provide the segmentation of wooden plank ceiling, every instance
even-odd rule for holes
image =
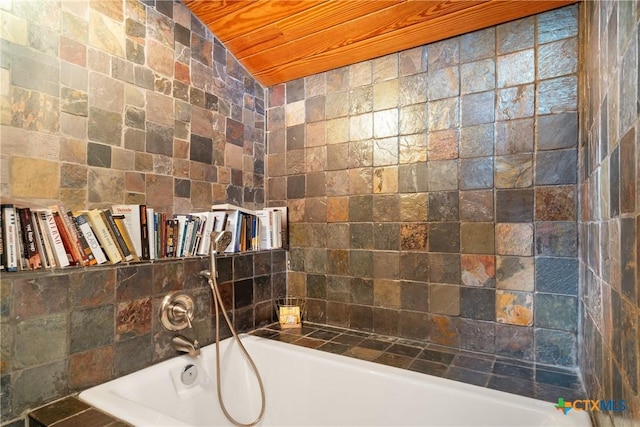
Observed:
[[[577,0],[325,0],[182,0],[260,83],[267,87],[410,48],[430,43],[578,2]]]

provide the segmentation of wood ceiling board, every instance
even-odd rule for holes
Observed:
[[[198,1],[188,0],[184,3],[206,24],[216,37],[224,43],[233,40],[257,29],[261,31],[265,26],[312,8],[330,0],[255,0],[249,1],[241,0],[242,7],[235,6],[233,10],[227,10],[223,7],[219,7],[206,14],[198,10],[208,3],[219,3],[219,0],[211,1]],[[227,2],[231,4],[236,2]]]
[[[577,2],[578,0],[446,0],[207,0],[183,0],[186,4],[254,77],[264,85],[269,86],[378,57],[532,15]]]
[[[401,3],[363,16],[306,36],[297,38],[250,56],[239,59],[249,70],[277,68],[302,59],[325,55],[347,46],[356,44],[362,48],[378,44],[386,35],[400,34],[412,27],[474,6],[483,2],[477,1],[454,2],[448,1],[421,1]],[[364,55],[371,58],[370,52]]]
[[[262,51],[309,35],[309,28],[313,28],[314,34],[371,13],[393,6],[406,0],[377,0],[373,1],[360,1],[356,8],[350,1],[335,1],[327,2],[289,17],[236,38],[224,44],[236,54],[238,59],[243,58]]]

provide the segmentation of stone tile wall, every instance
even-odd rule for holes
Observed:
[[[212,202],[231,202],[251,207],[264,202],[264,90],[182,2],[125,0],[101,2],[91,1],[47,1],[31,2],[10,0],[1,3],[3,30],[1,36],[0,67],[2,86],[0,93],[0,155],[2,170],[0,193],[3,199],[35,204],[62,203],[70,209],[100,208],[117,203],[143,203],[170,214],[208,208]]]
[[[104,208],[119,203],[144,204],[171,215],[209,208],[211,202],[229,202],[258,208],[264,201],[264,89],[181,2],[145,0],[91,1],[33,1],[7,0],[0,3],[0,195],[2,200],[26,206],[44,206],[61,203],[70,209]],[[210,297],[206,285],[196,273],[208,265],[201,258],[110,267],[2,275],[1,338],[1,425],[23,425],[26,410],[173,355],[156,321],[158,299],[170,290],[183,288],[196,298],[198,307],[197,337],[204,343],[212,340]],[[223,293],[239,330],[247,330],[272,320],[272,300],[284,292],[285,252],[277,252],[225,258],[221,263],[239,268],[227,281]]]
[[[170,292],[182,291],[194,299],[194,329],[179,332],[206,345],[215,340],[215,317],[210,287],[198,272],[208,269],[208,259],[199,257],[114,266],[79,268],[47,274],[33,273],[4,274],[0,282],[2,299],[0,310],[1,354],[2,422],[25,416],[27,411],[49,402],[143,368],[177,355],[168,341],[178,332],[167,332],[159,322],[159,309],[162,298]],[[246,332],[275,321],[274,300],[283,296],[286,288],[286,252],[281,250],[218,257],[220,291],[225,305],[237,331]],[[231,336],[221,313],[221,338]]]
[[[308,320],[542,363],[573,367],[577,361],[578,299],[577,179],[577,139],[578,6],[573,6],[268,88],[267,106],[267,203],[288,203],[290,215],[290,253],[289,292],[307,297]]]
[[[580,76],[581,118],[579,161],[580,202],[580,300],[582,305],[580,366],[588,394],[593,398],[625,400],[627,409],[621,412],[601,412],[596,414],[600,426],[631,426],[640,423],[640,395],[638,386],[640,369],[640,275],[637,268],[640,263],[640,147],[638,140],[640,133],[640,75],[638,67],[640,60],[640,8],[635,1],[599,2],[585,2],[581,13],[584,65]]]

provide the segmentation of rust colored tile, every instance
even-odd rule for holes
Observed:
[[[71,355],[69,361],[69,385],[72,390],[81,390],[111,380],[114,362],[114,350],[112,346],[107,346],[94,349],[84,352]]]
[[[461,255],[461,272],[462,282],[467,286],[472,286],[495,287],[495,257],[492,255]]]
[[[576,192],[574,186],[554,186],[552,187],[539,187],[535,189],[535,218],[539,221],[572,221],[576,219]]]
[[[152,305],[150,297],[145,299],[136,300],[129,302],[119,303],[117,308],[116,321],[116,332],[117,340],[122,340],[136,336],[142,335],[151,331]]]
[[[451,129],[447,130],[428,133],[428,156],[429,160],[446,160],[458,158],[458,141],[459,137],[457,129]]]
[[[428,234],[428,227],[426,223],[402,223],[400,228],[401,238],[401,249],[404,250],[423,251],[427,250]]]
[[[504,323],[523,326],[531,326],[533,323],[533,296],[531,293],[506,291],[496,291],[496,320],[501,323]]]

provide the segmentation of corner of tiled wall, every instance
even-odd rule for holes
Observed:
[[[636,425],[640,420],[640,392],[639,388],[640,362],[640,272],[640,143],[640,71],[640,6],[634,1],[607,2],[583,2],[581,11],[582,67],[580,78],[581,114],[579,166],[580,202],[580,279],[581,325],[579,362],[588,395],[593,399],[624,400],[625,411],[595,413],[599,426],[615,426]]]

